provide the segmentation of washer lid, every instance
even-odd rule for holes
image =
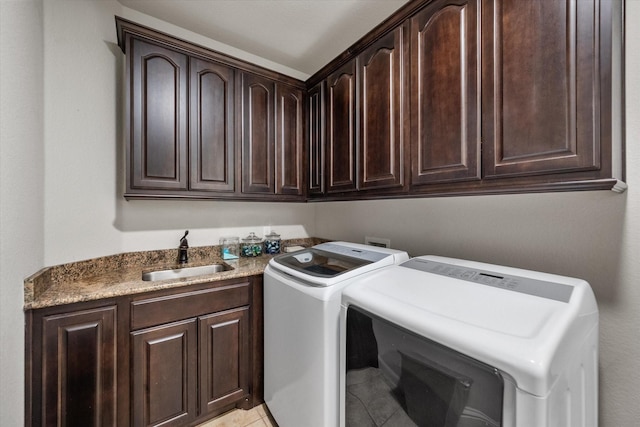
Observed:
[[[317,245],[311,248],[277,256],[270,261],[270,265],[279,270],[287,273],[315,286],[328,286],[374,269],[404,261],[408,259],[406,252],[383,248],[375,248],[359,244],[342,242],[331,242]]]
[[[506,372],[514,378],[519,388],[537,396],[546,396],[560,371],[567,369],[577,352],[584,351],[587,337],[597,333],[598,311],[594,296],[588,283],[582,280],[530,271],[441,257],[430,256],[416,258],[406,263],[367,274],[345,289],[342,296],[343,306],[355,305],[402,327]]]

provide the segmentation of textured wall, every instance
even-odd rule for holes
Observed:
[[[24,366],[24,318],[22,310],[23,294],[23,278],[39,269],[43,262],[43,178],[44,160],[42,139],[43,123],[43,55],[42,0],[4,1],[0,5],[0,237],[0,424],[8,426],[23,426]]]

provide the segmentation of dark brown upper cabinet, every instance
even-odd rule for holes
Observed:
[[[402,104],[405,97],[405,79],[403,73],[403,62],[406,55],[404,50],[408,45],[405,40],[405,27],[401,26],[378,40],[356,57],[359,107],[358,161],[358,190],[364,190],[386,188],[400,188],[405,184],[404,169],[405,162],[404,155],[405,146],[404,123],[404,115],[408,109]]]
[[[274,137],[275,82],[255,75],[244,73],[242,79],[242,192],[247,193],[264,193],[268,194],[275,193],[274,174]]]
[[[480,0],[412,0],[306,81],[316,98],[324,95],[314,87],[326,81],[326,190],[322,196],[328,199],[352,199],[393,196],[423,196],[611,189],[618,192],[625,190],[622,86],[624,79],[622,2],[603,0],[568,1]],[[393,125],[399,116],[402,132],[409,135],[405,157],[395,155]],[[393,71],[399,51],[397,32],[406,31],[407,51],[400,72]],[[312,103],[309,108],[310,127],[323,123]],[[400,95],[400,106],[389,98],[385,91]],[[397,174],[390,173],[397,158],[403,159]],[[403,169],[408,172],[410,186],[402,185]],[[311,163],[321,157],[311,155]],[[397,34],[393,45],[390,34]],[[311,150],[316,140],[309,140]],[[309,186],[318,189],[317,181]]]
[[[445,1],[432,2],[410,20],[411,48],[411,149],[412,185],[428,184],[480,179],[480,81],[479,45],[480,41],[480,0]]]
[[[276,108],[275,117],[276,121],[275,144],[275,189],[277,194],[299,196],[304,195],[306,183],[305,166],[305,99],[303,90],[282,84],[276,84]]]
[[[321,81],[313,87],[309,89],[307,94],[308,104],[307,116],[308,154],[308,186],[309,196],[313,197],[324,194],[325,190],[325,185],[324,181],[325,173],[325,134],[326,130],[325,123],[325,82]]]
[[[191,88],[190,95],[191,104],[190,113],[190,145],[191,165],[190,188],[194,190],[230,192],[235,191],[235,165],[234,142],[235,138],[234,127],[235,73],[233,69],[225,66],[198,58],[191,58],[190,79]]]
[[[326,112],[326,132],[327,156],[326,175],[327,179],[326,188],[327,193],[346,192],[357,190],[356,173],[356,130],[357,126],[356,113],[356,65],[355,60],[351,60],[327,77],[326,82],[327,89]]]
[[[328,194],[378,189],[401,188],[405,184],[404,118],[406,108],[403,104],[404,94],[403,60],[405,56],[405,27],[399,27],[375,42],[354,59],[341,66],[326,78],[326,156],[326,190]],[[314,92],[316,104],[309,107],[317,116],[317,106],[321,103],[322,93]],[[322,123],[322,117],[310,117],[310,122],[318,126]],[[316,129],[314,143],[317,154],[318,134]],[[312,162],[322,161],[317,158],[311,158]]]
[[[606,25],[610,1],[584,0],[573,2],[562,0],[528,1],[502,0],[486,3],[482,21],[484,37],[482,54],[483,64],[483,137],[485,144],[483,162],[485,178],[562,173],[578,171],[598,171],[609,156],[603,149],[610,144],[610,128],[604,120],[603,113],[610,114],[610,71],[605,60],[611,51],[611,42]]]
[[[209,194],[226,194],[235,192],[235,70],[228,66],[167,47],[162,42],[130,37],[127,75],[131,83],[128,87],[128,110],[129,144],[127,152],[127,186],[125,196],[186,197],[195,193],[205,197]]]
[[[304,172],[304,99],[304,92],[300,89],[252,74],[244,73],[242,83],[242,190],[244,194],[252,193],[268,195],[293,196],[298,199],[305,195]]]
[[[626,190],[623,119],[623,2],[604,0],[544,0],[412,0],[312,76],[305,83],[117,18],[120,45],[127,53],[127,133],[127,197],[165,197],[238,198],[248,200],[320,200],[584,190]]]
[[[125,198],[197,198],[275,200],[303,200],[305,196],[305,87],[303,82],[215,52],[120,18],[116,18],[120,46],[127,56],[126,84],[127,172]]]
[[[128,192],[134,192],[141,189],[166,190],[186,190],[188,186],[188,163],[187,146],[188,142],[187,115],[188,89],[188,56],[142,40],[132,39],[130,47],[130,59],[127,72],[131,82],[129,96],[130,105],[129,112],[130,137],[128,183]]]

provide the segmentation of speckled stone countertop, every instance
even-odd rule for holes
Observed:
[[[220,256],[220,246],[189,247],[189,262],[184,268],[219,263],[226,264],[230,270],[208,275],[157,281],[142,281],[143,272],[166,269],[179,268],[177,264],[178,250],[174,249],[125,253],[55,266],[46,267],[24,280],[24,310],[43,308],[79,302],[96,300],[203,283],[263,274],[266,265],[273,256],[265,255],[249,258],[242,257],[237,260],[223,260]],[[327,240],[314,238],[282,240],[282,246],[300,246],[309,247]]]

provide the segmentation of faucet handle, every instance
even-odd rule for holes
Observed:
[[[186,238],[189,232],[190,231],[186,230],[184,235],[183,236],[180,240],[180,246],[187,247],[188,247],[188,242]]]

